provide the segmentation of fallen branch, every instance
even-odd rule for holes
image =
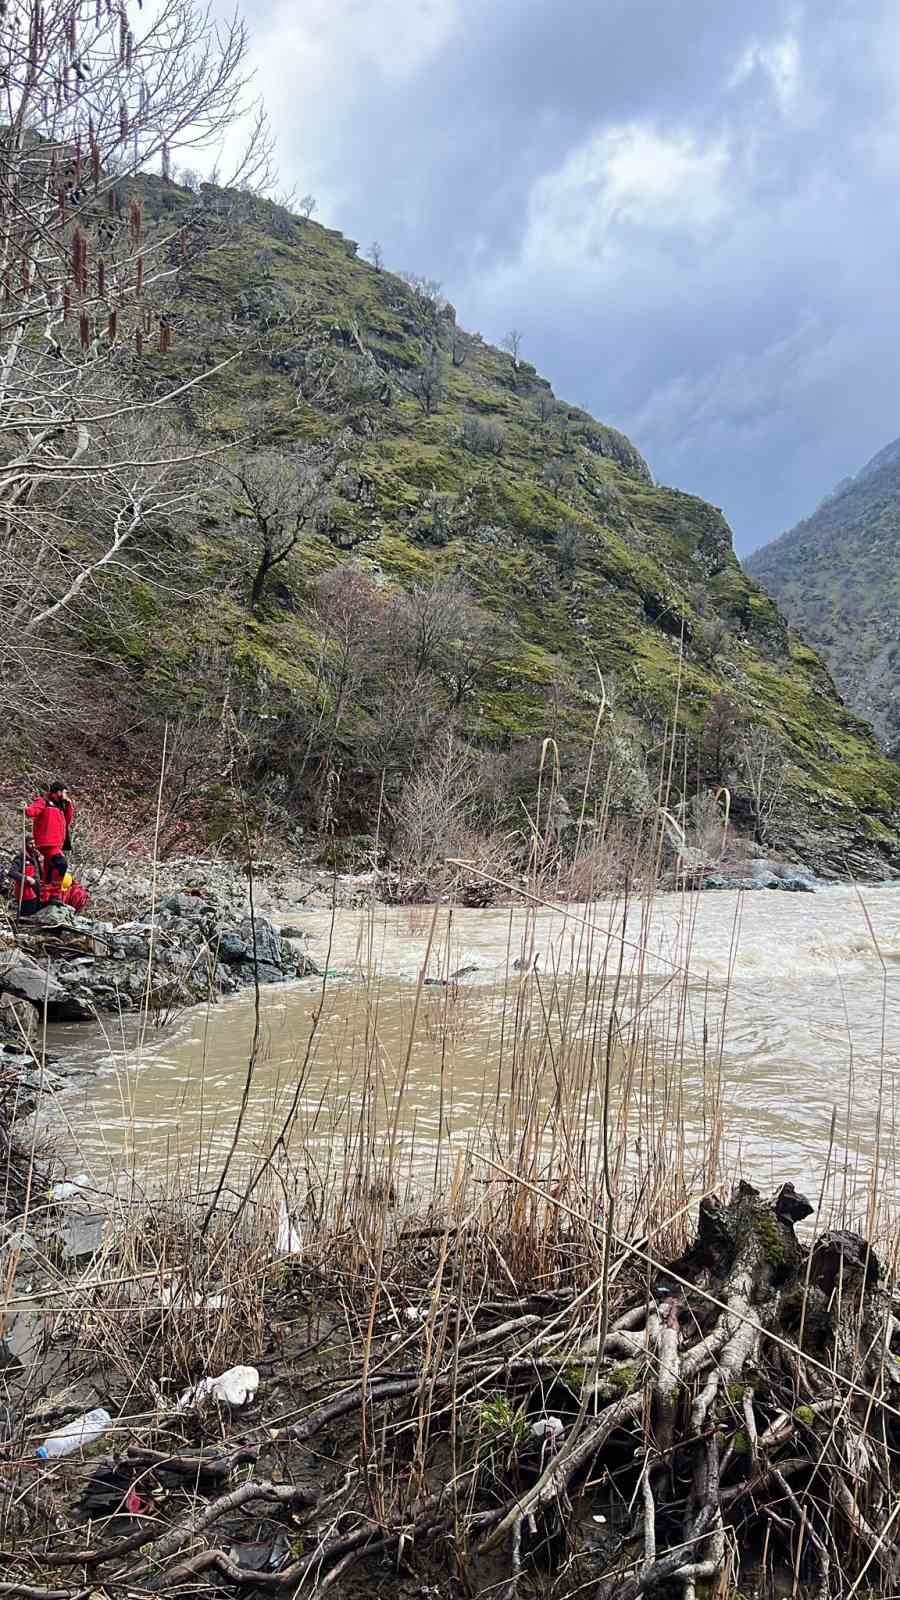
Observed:
[[[204,1507],[147,1546],[145,1563],[135,1572],[116,1574],[110,1582],[126,1577],[130,1583],[148,1576],[156,1566],[183,1548],[215,1522],[253,1500],[261,1500],[295,1508],[312,1509],[318,1504],[319,1495],[288,1485],[277,1484],[268,1480],[250,1479]]]

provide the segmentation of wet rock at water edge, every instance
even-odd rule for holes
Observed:
[[[63,1265],[76,1269],[88,1263],[98,1252],[101,1246],[107,1217],[99,1212],[83,1212],[76,1209],[66,1211],[56,1227],[55,1231],[59,1241]]]
[[[740,876],[721,873],[709,873],[704,876],[700,886],[705,890],[714,890],[751,892],[761,890],[814,893],[816,889],[816,882],[807,874],[798,872],[782,873],[760,869],[764,864],[755,864],[751,876]]]
[[[244,919],[240,926],[240,934],[244,941],[247,957],[251,962],[255,961],[260,969],[264,966],[276,969],[283,975],[284,955],[281,938],[270,921],[262,917]]]
[[[471,963],[457,969],[446,977],[425,977],[424,986],[441,987],[447,987],[466,977],[470,976],[479,970],[478,963]],[[518,968],[520,963],[516,962],[513,967]]]
[[[221,962],[234,963],[245,961],[250,956],[251,952],[242,934],[226,929],[222,929],[215,935],[212,945]]]
[[[36,1019],[46,1006],[50,1021],[94,1019],[99,1012],[130,1011],[145,1004],[159,1014],[206,1001],[210,996],[232,994],[244,985],[270,984],[317,973],[315,964],[286,940],[265,916],[249,917],[209,893],[193,894],[178,890],[124,923],[71,917],[68,908],[51,908],[45,926],[19,930],[22,946],[0,953],[0,1004],[23,1006]],[[17,1038],[14,1013],[0,1018],[0,1034]]]
[[[46,1067],[39,1067],[32,1058],[23,1056],[18,1058],[5,1056],[0,1059],[0,1067],[5,1072],[11,1069],[16,1075],[16,1095],[20,1094],[32,1105],[41,1096],[47,1094],[55,1094],[67,1087],[67,1079],[60,1074]],[[27,1108],[26,1104],[22,1104],[20,1109],[23,1113]]]
[[[39,1021],[35,1007],[26,1000],[18,999],[11,995],[1,995],[0,1000],[0,1036],[11,1040],[15,1048],[34,1038],[38,1032]]]
[[[51,971],[20,952],[11,952],[0,960],[0,992],[25,1000],[42,1010],[45,1006],[50,1021],[86,1020],[94,1015],[94,1008],[84,1000],[80,994],[72,993]]]
[[[65,990],[48,968],[40,965],[31,958],[19,952],[13,951],[0,958],[0,991],[36,1005],[42,1005],[46,999],[51,1002],[65,998]]]
[[[239,964],[236,968],[244,985],[249,986],[253,984],[255,980],[264,985],[281,983],[285,981],[286,975],[281,968],[264,962],[259,962],[255,964],[251,961],[246,961]]]
[[[767,862],[762,861],[753,864],[751,871],[752,878],[757,887],[765,889],[774,890],[780,888],[780,879]]]

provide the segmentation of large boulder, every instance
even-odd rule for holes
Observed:
[[[798,873],[786,876],[780,878],[778,886],[782,891],[806,893],[815,893],[815,884],[806,876]]]
[[[284,981],[286,974],[280,965],[258,960],[255,964],[251,960],[240,963],[236,969],[245,985],[251,985],[256,981],[260,984],[276,984]]]
[[[246,918],[240,923],[240,933],[246,947],[247,959],[253,964],[254,958],[258,968],[264,967],[277,969],[279,976],[283,974],[285,963],[285,954],[280,936],[273,925],[267,918],[258,916],[254,919]]]
[[[48,968],[42,966],[28,956],[16,950],[11,950],[0,955],[0,992],[28,1001],[37,1006],[52,1005],[67,998],[65,989]]]
[[[217,931],[211,943],[213,948],[217,953],[220,961],[227,963],[235,963],[247,960],[252,954],[252,945],[248,947],[247,942],[242,934],[232,929],[222,929]]]

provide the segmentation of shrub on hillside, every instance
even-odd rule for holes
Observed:
[[[475,454],[501,456],[504,452],[506,440],[505,431],[502,424],[493,419],[487,419],[468,414],[463,420],[459,433],[459,442],[466,449]]]

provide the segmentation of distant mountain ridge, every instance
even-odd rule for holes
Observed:
[[[791,621],[826,658],[840,692],[853,709],[872,723],[882,744],[891,754],[900,754],[900,441],[898,437],[876,453],[852,478],[842,480],[811,516],[753,554],[745,563],[746,570],[767,589]]]

